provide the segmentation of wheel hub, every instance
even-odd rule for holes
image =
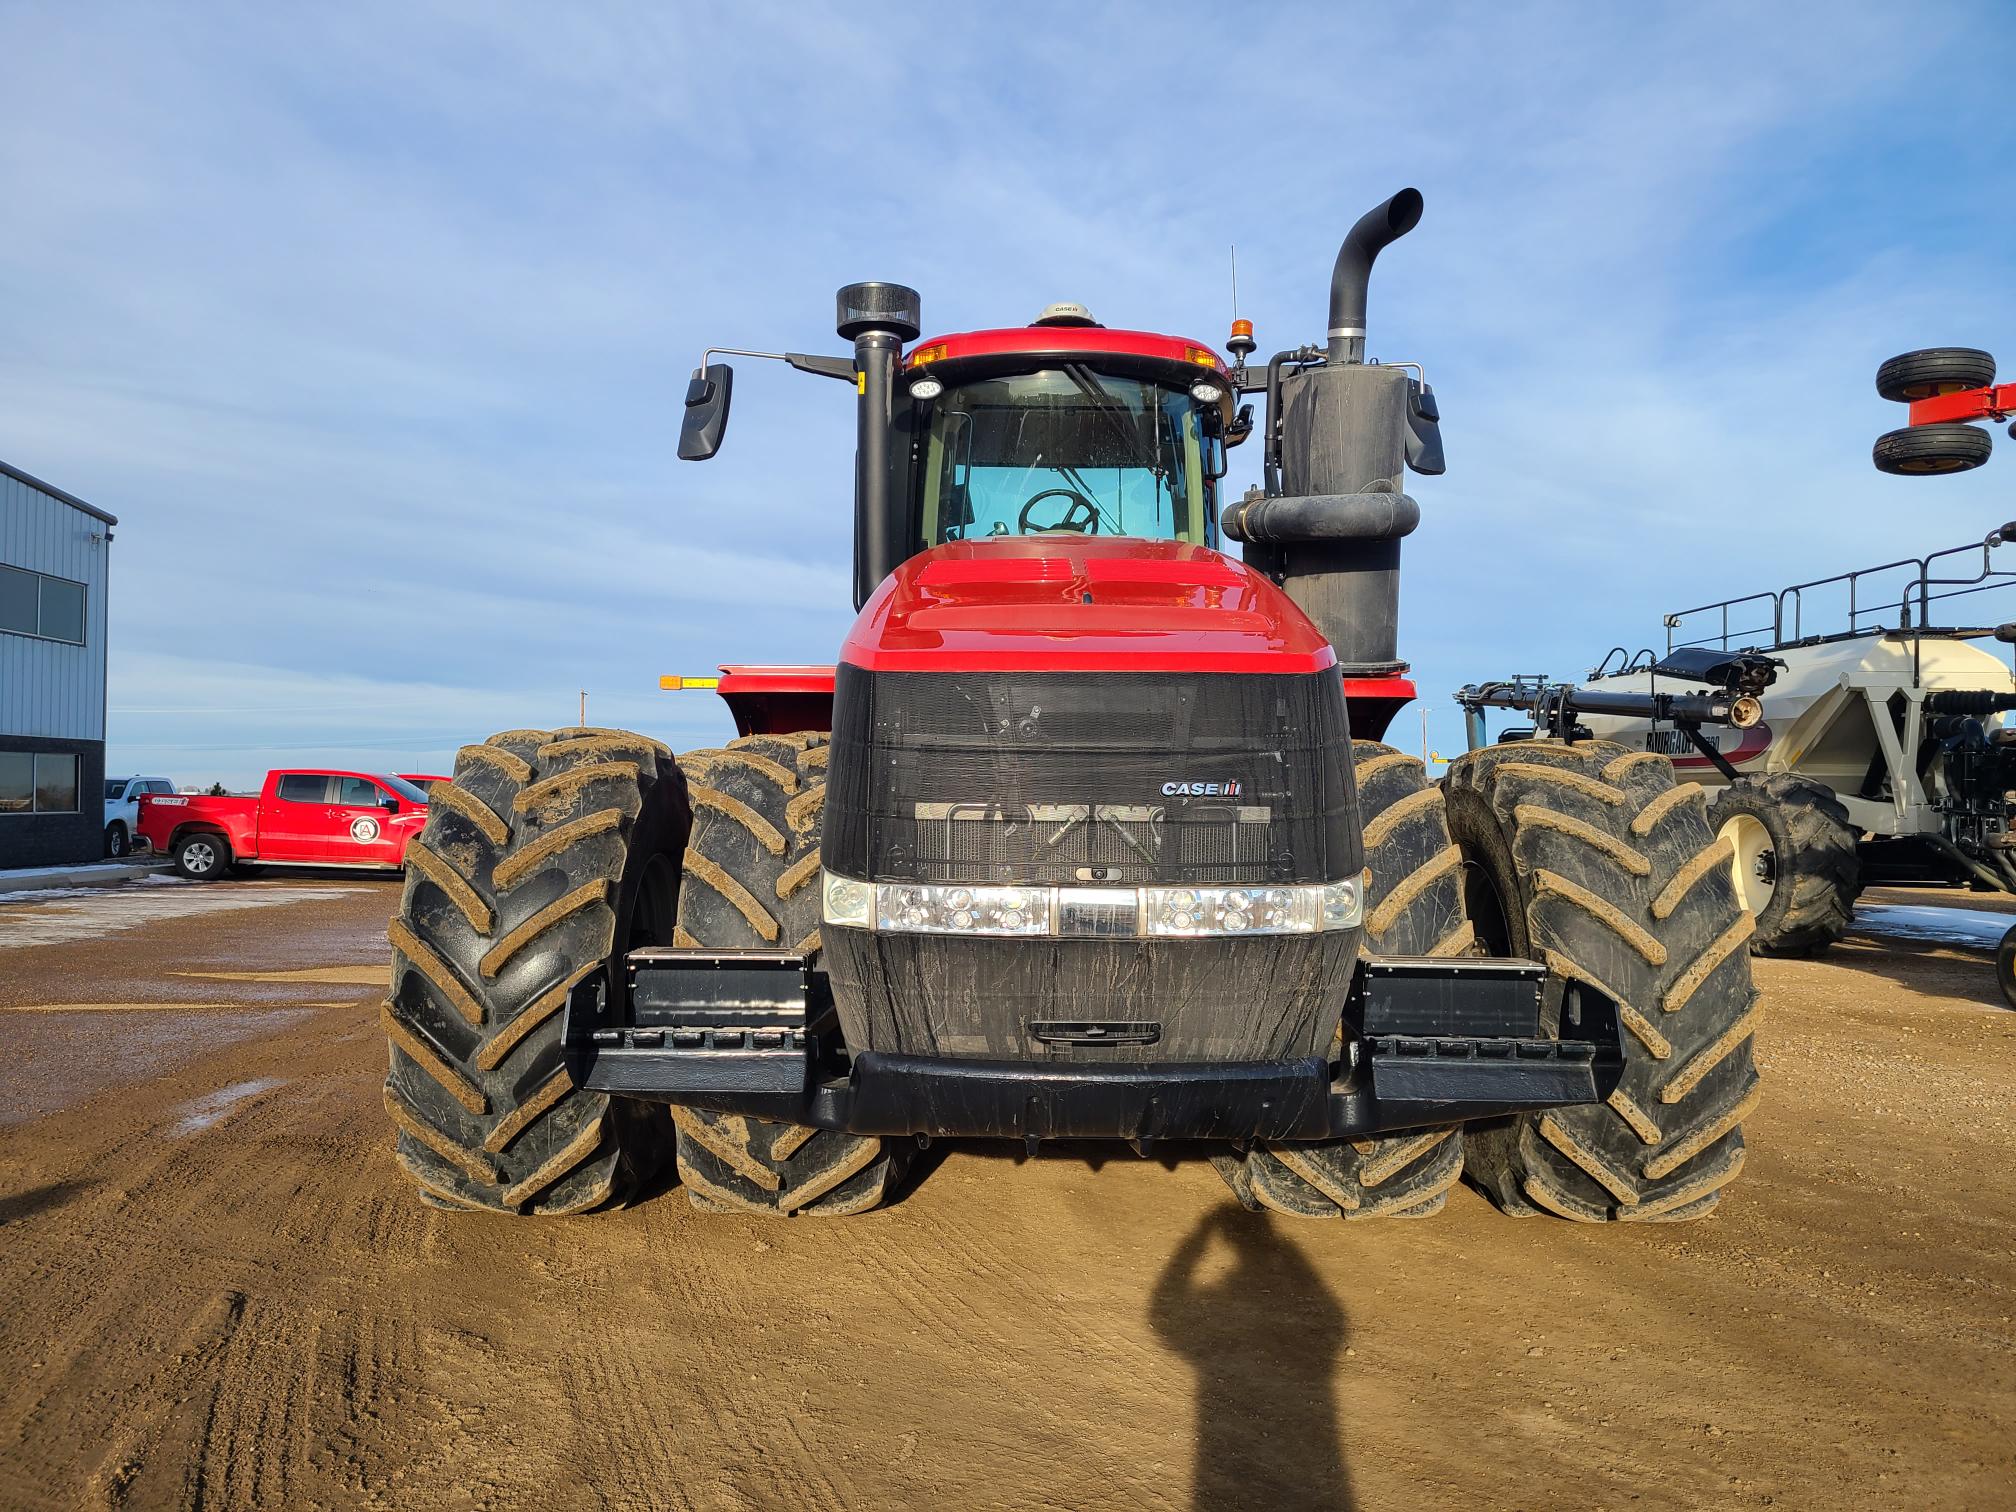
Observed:
[[[1731,875],[1739,905],[1754,916],[1762,913],[1770,904],[1776,885],[1776,854],[1772,837],[1762,822],[1752,815],[1738,813],[1723,824],[1718,834],[1732,845]]]

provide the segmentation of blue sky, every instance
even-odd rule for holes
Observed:
[[[742,368],[728,446],[705,467],[673,458],[685,374],[707,343],[834,351],[831,291],[860,277],[914,284],[933,331],[1022,321],[1054,298],[1085,301],[1104,320],[1221,341],[1230,315],[1225,250],[1238,243],[1242,305],[1266,352],[1321,337],[1328,263],[1354,217],[1405,183],[1427,195],[1424,223],[1380,264],[1370,312],[1374,355],[1425,363],[1442,404],[1451,471],[1416,483],[1425,523],[1406,548],[1402,634],[1443,752],[1461,744],[1451,687],[1518,669],[1579,674],[1612,643],[1653,639],[1662,610],[1977,537],[2016,512],[2016,441],[1975,474],[1921,481],[1875,474],[1868,446],[1901,415],[1872,392],[1877,361],[1922,344],[1998,346],[2016,374],[2016,165],[2005,154],[2016,32],[1979,7],[1055,6],[889,10],[816,6],[72,6],[0,0],[0,456],[120,514],[112,603],[111,768],[241,783],[288,761],[441,770],[457,745],[509,726],[571,723],[581,687],[592,717],[693,747],[731,733],[712,695],[658,693],[657,675],[739,660],[829,660],[849,621],[851,415],[845,390],[760,363]],[[1234,489],[1258,472],[1252,447],[1234,454]]]

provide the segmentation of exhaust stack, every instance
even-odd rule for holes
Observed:
[[[1420,447],[1420,435],[1433,432],[1433,405],[1404,369],[1365,364],[1365,324],[1370,272],[1380,251],[1417,226],[1424,208],[1421,193],[1408,187],[1358,219],[1339,249],[1330,282],[1328,346],[1281,353],[1270,363],[1268,491],[1225,512],[1224,533],[1243,542],[1246,561],[1276,579],[1330,641],[1346,675],[1365,677],[1398,673],[1397,624],[1400,542],[1419,522],[1418,508],[1402,489],[1412,440],[1416,462],[1426,471],[1440,471],[1439,444],[1432,456]]]
[[[1383,248],[1416,228],[1425,204],[1419,191],[1409,186],[1361,217],[1352,227],[1339,250],[1331,277],[1327,358],[1332,363],[1355,364],[1364,362],[1369,281],[1374,260]]]

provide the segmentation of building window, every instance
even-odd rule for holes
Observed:
[[[0,566],[0,630],[78,644],[84,643],[86,588],[82,583],[14,567]]]
[[[32,753],[0,751],[0,814],[78,813],[78,758],[74,754]]]

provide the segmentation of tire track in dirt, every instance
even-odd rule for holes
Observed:
[[[636,1317],[669,1303],[681,1313],[711,1320],[698,1354],[680,1373],[680,1384],[690,1395],[690,1413],[704,1417],[716,1441],[764,1444],[764,1452],[709,1473],[704,1488],[695,1486],[694,1469],[673,1440],[620,1443],[607,1424],[591,1421],[584,1426],[610,1451],[601,1461],[643,1469],[643,1483],[667,1486],[679,1505],[700,1508],[792,1505],[841,1511],[862,1505],[819,1447],[803,1438],[801,1418],[806,1405],[778,1380],[774,1370],[748,1368],[761,1357],[742,1348],[744,1342],[796,1329],[790,1315],[805,1305],[759,1284],[730,1255],[769,1252],[771,1242],[759,1236],[778,1223],[697,1212],[675,1187],[623,1215],[628,1251],[637,1258],[629,1289],[598,1280],[603,1316]],[[588,1337],[565,1365],[581,1382],[605,1382],[646,1401],[662,1394],[665,1336],[647,1326],[624,1324]],[[606,1496],[635,1495],[635,1485],[598,1486]],[[795,1228],[828,1228],[817,1219],[783,1220]],[[622,1290],[645,1293],[651,1300],[641,1311]],[[728,1228],[720,1244],[703,1242],[716,1224]]]
[[[1561,1224],[1508,1224],[1462,1193],[1438,1219],[1411,1225],[1270,1224],[1305,1273],[1346,1310],[1354,1358],[1329,1362],[1298,1341],[1309,1289],[1273,1282],[1234,1296],[1222,1254],[1199,1272],[1206,1323],[1179,1358],[1148,1303],[1186,1235],[1228,1201],[1208,1169],[1047,1157],[1022,1165],[962,1146],[898,1205],[856,1220],[767,1222],[694,1213],[675,1187],[629,1211],[541,1223],[426,1210],[398,1183],[376,1094],[386,1055],[368,1001],[313,1012],[284,1035],[234,1044],[65,1112],[6,1129],[0,1159],[0,1507],[646,1508],[1155,1507],[1192,1504],[1194,1475],[1219,1505],[1289,1506],[1322,1494],[1305,1393],[1334,1393],[1353,1492],[1361,1506],[1593,1504],[1995,1506],[2016,1473],[2004,1408],[2016,1390],[2016,1204],[2007,1191],[2016,1021],[1849,964],[1765,963],[1768,1012],[1758,1048],[1772,1093],[1756,1119],[1753,1168],[1711,1224],[1597,1236]],[[196,1099],[271,1077],[287,1084],[183,1138],[166,1137]],[[320,919],[325,954],[276,941],[291,967],[367,956]],[[1191,1424],[1216,1416],[1216,1464]],[[1912,1089],[1906,1116],[1890,1118],[1892,1086]],[[148,968],[182,966],[149,943]]]

